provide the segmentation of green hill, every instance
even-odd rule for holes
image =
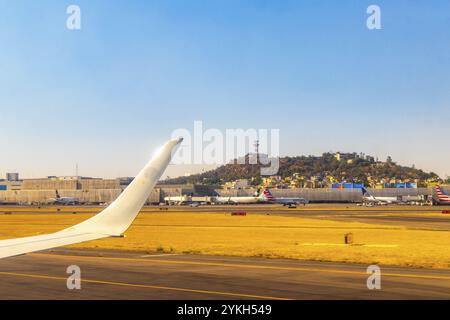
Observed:
[[[421,186],[426,180],[433,179],[439,179],[438,175],[432,172],[428,173],[416,168],[398,165],[389,157],[385,162],[375,161],[374,157],[364,155],[355,153],[342,153],[339,160],[335,153],[325,153],[321,156],[308,156],[286,157],[280,158],[280,167],[277,175],[283,178],[295,176],[309,179],[313,176],[316,181],[321,181],[330,183],[330,177],[333,177],[335,182],[361,182],[367,185],[369,184],[369,180],[378,182],[383,180],[388,181],[392,179],[413,181],[418,180]],[[219,185],[229,181],[233,181],[239,179],[251,179],[253,184],[260,184],[261,180],[260,171],[261,165],[257,164],[248,164],[248,156],[247,154],[245,164],[230,163],[200,174],[168,179],[164,183],[174,184],[191,183],[198,184]]]

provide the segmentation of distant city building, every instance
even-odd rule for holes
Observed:
[[[12,191],[16,191],[21,190],[21,187],[22,181],[10,181],[2,180],[0,183],[0,191],[8,191],[6,190]]]
[[[341,154],[338,152],[336,152],[334,156],[337,161],[340,161],[341,159]]]
[[[361,183],[333,183],[332,185],[332,189],[356,189],[364,187],[365,186]]]
[[[6,180],[9,181],[19,181],[19,173],[6,173]]]
[[[417,189],[417,183],[405,182],[398,182],[394,183],[385,183],[384,188],[394,188],[407,189],[414,188],[412,189]]]
[[[239,189],[248,188],[250,185],[249,180],[247,179],[240,179],[235,181],[235,186],[233,186],[237,189]]]
[[[250,183],[248,179],[241,179],[233,181],[230,182],[226,182],[223,187],[226,189],[244,189],[250,187]]]

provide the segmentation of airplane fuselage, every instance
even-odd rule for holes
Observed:
[[[238,203],[246,204],[257,203],[261,202],[261,199],[258,197],[245,197],[247,196],[239,197],[235,197],[229,196],[231,197],[216,197],[216,202],[221,203],[231,203],[240,204]]]
[[[53,202],[56,204],[69,205],[73,205],[81,203],[79,198],[71,197],[62,197],[60,198],[53,199]]]
[[[306,204],[307,202],[307,200],[303,198],[274,198],[273,202],[277,203],[278,204],[288,205],[293,204]]]
[[[383,203],[398,203],[399,201],[400,200],[396,197],[383,197],[367,196],[369,197],[364,197],[364,201],[368,202]]]

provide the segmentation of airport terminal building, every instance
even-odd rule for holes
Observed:
[[[56,189],[62,197],[72,197],[79,198],[81,203],[94,204],[98,204],[107,203],[115,200],[126,187],[130,184],[133,179],[132,177],[124,177],[112,179],[105,179],[75,176],[62,177],[50,176],[45,178],[20,180],[18,174],[12,175],[7,173],[6,180],[0,180],[0,203],[44,204],[55,198]],[[214,187],[189,184],[181,185],[168,185],[158,184],[154,189],[146,202],[156,204],[164,201],[164,197],[170,196],[191,195],[208,195],[212,194]]]
[[[111,179],[104,179],[78,176],[60,177],[50,176],[45,178],[20,180],[18,174],[7,174],[5,180],[0,180],[0,203],[7,204],[46,204],[55,198],[56,189],[62,197],[71,197],[78,198],[82,204],[100,204],[113,202],[120,194],[132,181],[133,177],[126,177]],[[164,202],[164,197],[195,196],[211,196],[219,194],[223,196],[251,196],[256,192],[255,188],[222,189],[217,186],[186,184],[157,184],[147,200],[147,204],[156,204]],[[286,189],[271,189],[274,197],[302,197],[310,202],[327,203],[353,203],[362,201],[361,188],[288,188]],[[433,188],[387,188],[385,189],[374,189],[370,191],[376,196],[392,196],[396,197],[413,196],[433,196]],[[449,188],[443,187],[444,191],[450,192]]]

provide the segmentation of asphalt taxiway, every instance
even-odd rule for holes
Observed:
[[[1,299],[450,299],[450,269],[421,269],[385,266],[381,266],[381,290],[368,290],[367,285],[367,265],[276,259],[190,255],[150,255],[120,251],[98,251],[60,248],[53,250],[4,259],[0,259],[0,285]],[[296,216],[318,219],[372,223],[403,226],[408,228],[450,231],[450,215],[440,214],[445,207],[392,206],[367,208],[349,204],[336,205],[312,204],[294,209],[271,205],[179,207],[144,207],[143,213],[159,212],[176,213],[202,212],[223,214],[238,210],[254,214]],[[86,214],[99,212],[103,207],[18,207],[0,207],[0,214]],[[66,283],[69,276],[66,272],[69,265],[78,265],[81,270],[81,290],[68,290]]]
[[[450,214],[443,214],[442,211],[450,210],[450,206],[419,206],[397,205],[368,207],[358,206],[355,204],[309,204],[305,206],[300,206],[296,208],[289,208],[278,205],[256,204],[258,205],[204,205],[196,207],[184,206],[148,206],[143,208],[141,213],[153,213],[157,212],[172,213],[216,213],[221,214],[236,211],[244,211],[250,214],[277,215],[341,221],[345,221],[391,225],[399,225],[410,228],[426,230],[441,230],[450,231]],[[91,214],[100,212],[105,207],[99,206],[44,206],[40,207],[32,206],[0,206],[0,214]]]
[[[367,283],[366,265],[275,259],[190,255],[149,255],[123,252],[58,249],[52,251],[25,255],[0,260],[0,287],[3,299],[450,299],[450,270],[430,269],[419,269],[381,266],[381,289],[368,290]],[[78,265],[81,271],[81,289],[68,290],[66,268],[71,265]]]

